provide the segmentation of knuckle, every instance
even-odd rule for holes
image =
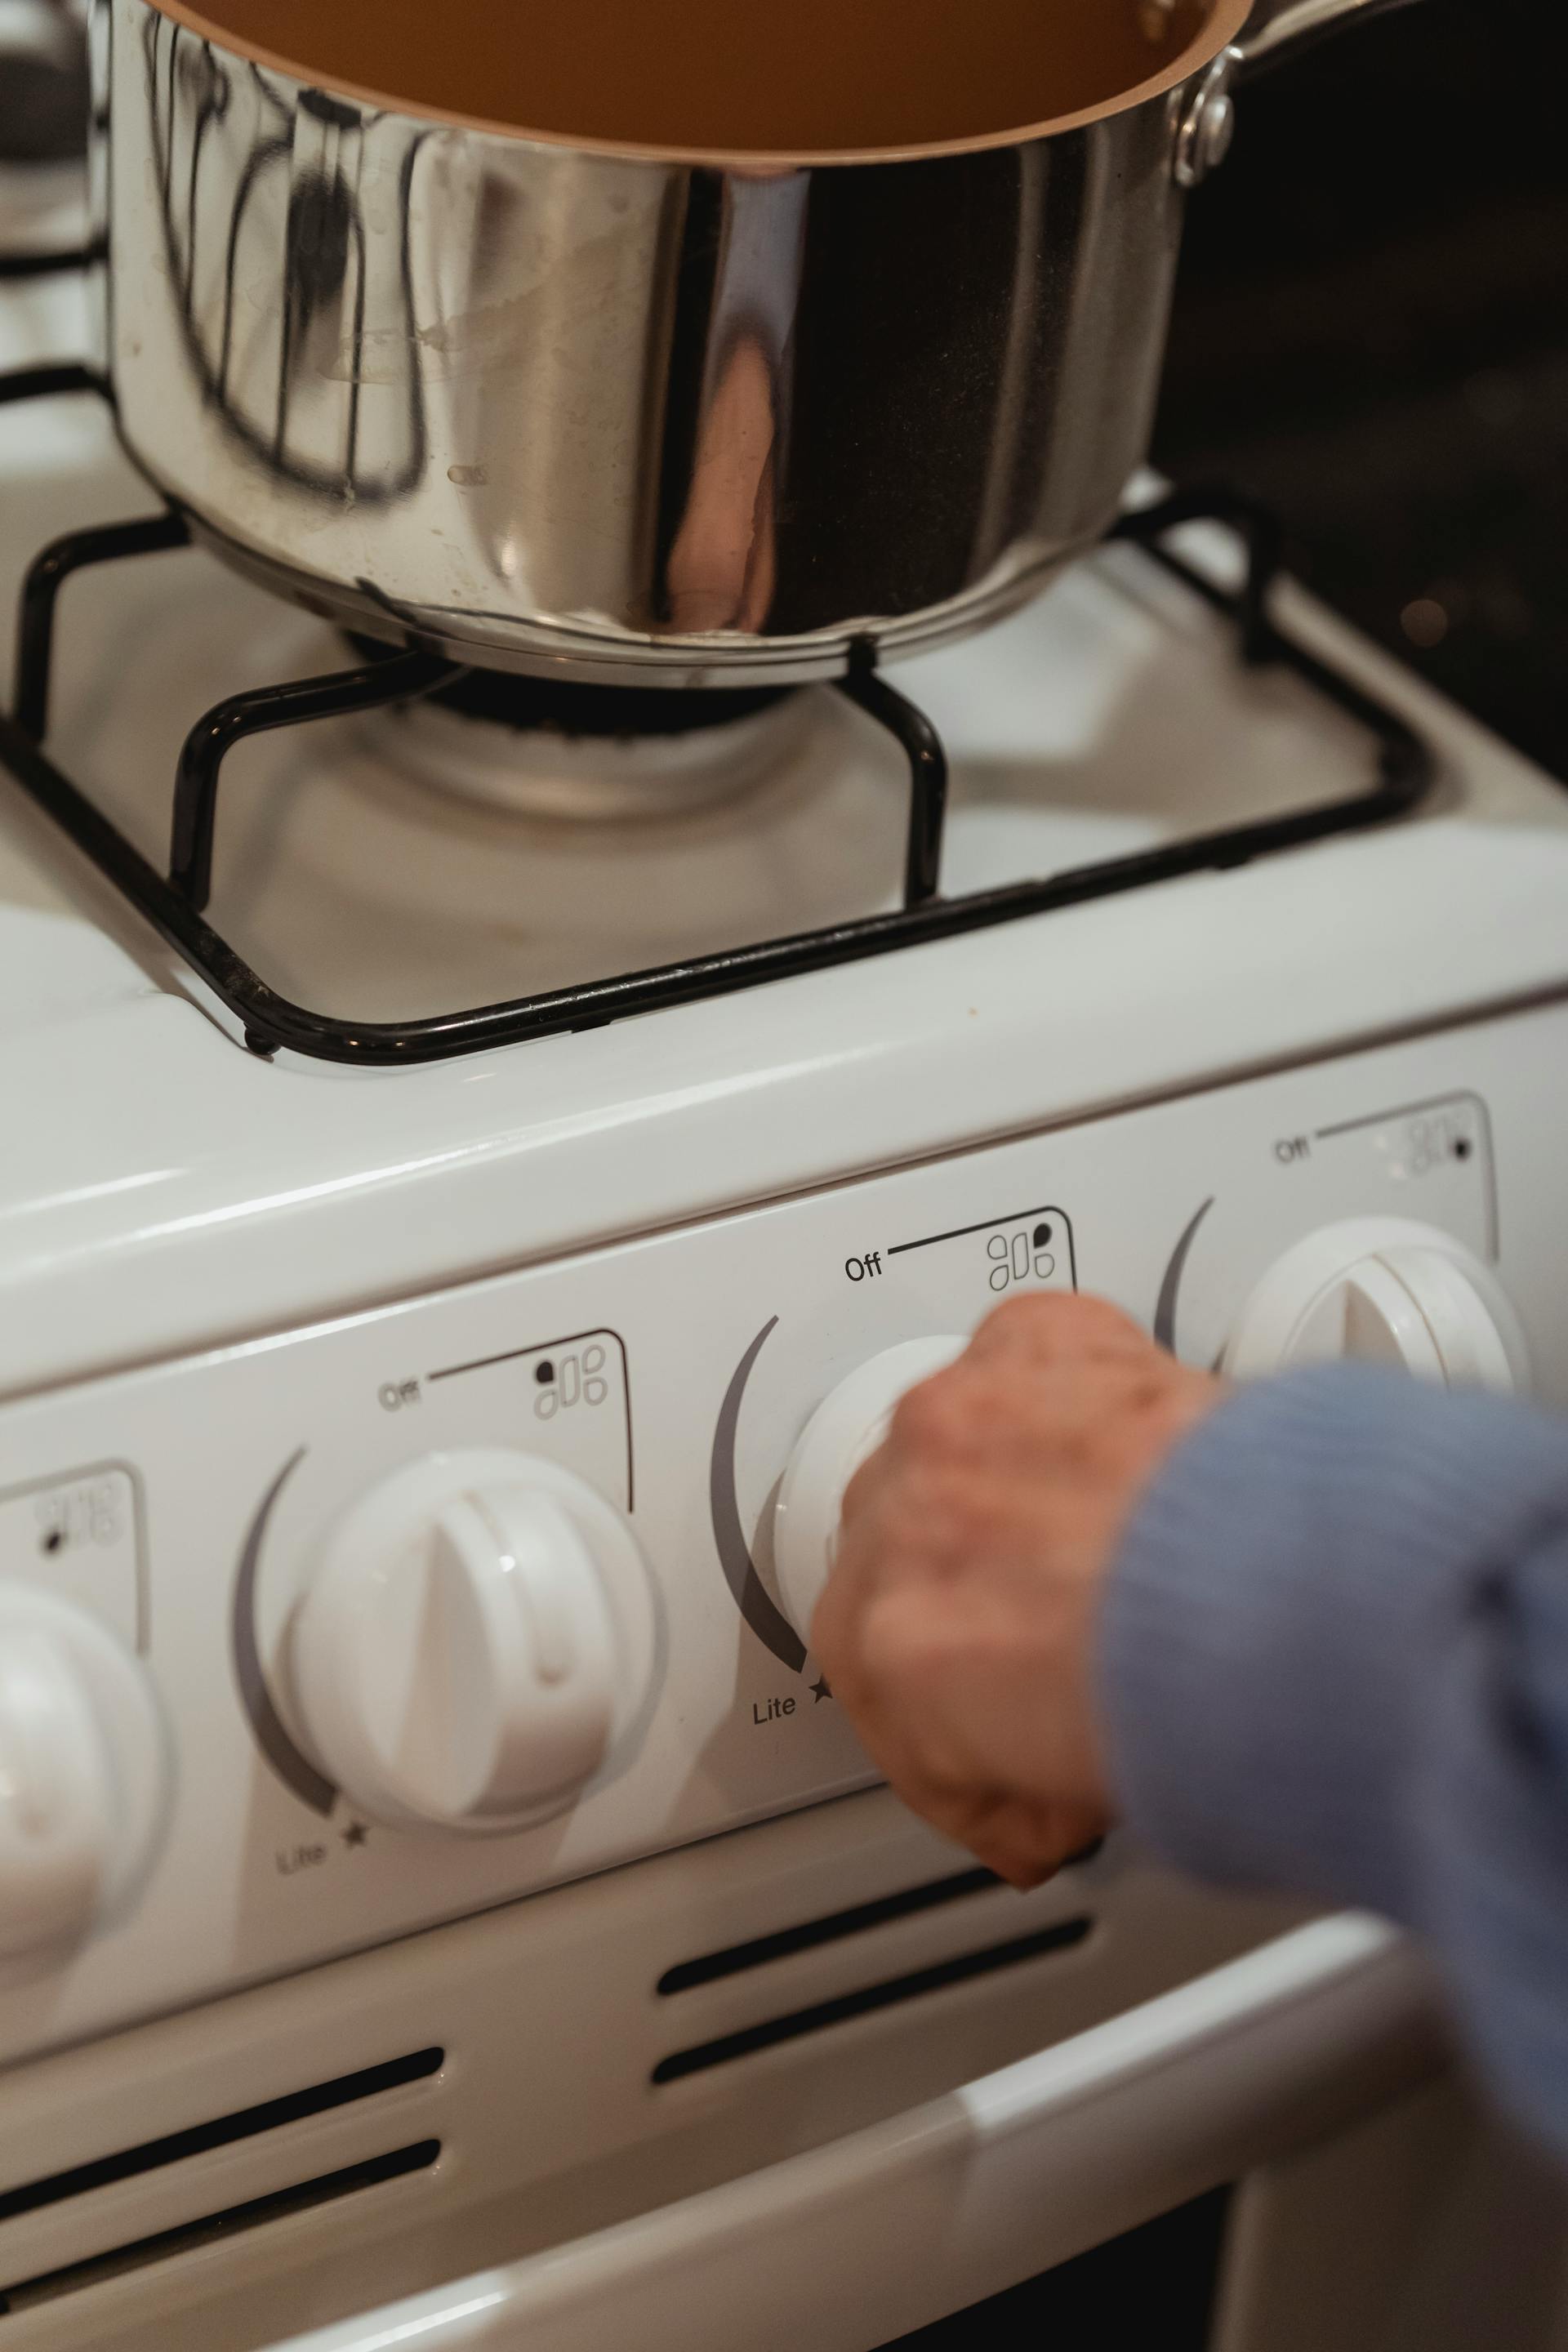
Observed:
[[[882,1597],[868,1609],[860,1627],[858,1653],[858,1670],[866,1685],[879,1695],[906,1702],[944,1671],[945,1645],[928,1611],[898,1594]]]
[[[1122,1310],[1101,1297],[1076,1293],[1036,1293],[1005,1301],[990,1314],[977,1337],[981,1356],[1008,1353],[1025,1354],[1041,1362],[1147,1352],[1152,1346],[1138,1324]]]
[[[971,1419],[963,1384],[949,1371],[937,1376],[907,1393],[897,1405],[892,1417],[891,1433],[901,1446],[921,1456],[963,1449],[967,1438]]]
[[[894,1589],[915,1579],[931,1548],[931,1527],[916,1495],[891,1499],[880,1513],[870,1533],[867,1554],[880,1588]]]
[[[989,1337],[1007,1341],[1033,1339],[1060,1319],[1063,1311],[1075,1304],[1074,1299],[1057,1294],[1032,1294],[1013,1297],[992,1310],[983,1327]]]
[[[1152,1346],[1142,1328],[1124,1311],[1101,1297],[1075,1295],[1059,1302],[1065,1311],[1059,1328],[1083,1345],[1093,1348],[1114,1346],[1119,1352],[1131,1348],[1142,1353]]]
[[[944,1565],[971,1569],[1008,1537],[1016,1513],[1016,1495],[1009,1484],[984,1475],[938,1468],[930,1473],[910,1496],[911,1519],[921,1531],[921,1540],[940,1571]]]

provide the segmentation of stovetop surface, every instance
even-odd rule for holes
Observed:
[[[428,709],[395,709],[263,738],[232,760],[220,812],[213,919],[265,978],[288,995],[357,1020],[414,1019],[841,921],[898,904],[909,787],[899,749],[830,689],[810,689],[767,724],[766,773],[706,805],[672,810],[656,775],[642,820],[599,823],[489,805],[485,770],[502,781],[513,751],[502,728]],[[976,640],[899,667],[895,682],[934,719],[954,765],[942,889],[954,895],[1068,869],[1183,835],[1365,789],[1370,752],[1364,736],[1295,678],[1239,674],[1227,632],[1135,553],[1117,553],[1069,575],[1028,610]],[[204,552],[181,551],[74,580],[63,600],[50,750],[154,863],[167,857],[171,785],[183,737],[205,707],[234,692],[342,667],[353,657],[335,631],[234,576]],[[81,401],[9,422],[0,437],[1,604],[11,604],[29,555],[65,526],[151,511],[154,501],[115,446],[108,415]],[[70,331],[71,289],[26,296],[40,342]]]
[[[181,967],[7,789],[0,856],[0,1076],[16,1118],[0,1181],[0,1249],[13,1301],[37,1286],[38,1314],[4,1318],[0,1384],[397,1289],[971,1143],[1549,988],[1563,976],[1568,803],[1543,778],[1292,590],[1282,600],[1293,632],[1414,720],[1437,750],[1443,781],[1421,818],[1397,827],[626,1022],[425,1069],[369,1073],[253,1058]],[[800,708],[775,772],[730,800],[631,824],[521,816],[457,793],[418,714],[328,723],[243,747],[226,786],[213,914],[268,980],[360,1016],[449,1008],[895,904],[907,788],[895,747],[826,689]],[[1294,678],[1238,668],[1231,634],[1190,591],[1128,548],[1094,558],[1005,626],[892,674],[933,717],[952,754],[955,804],[942,879],[949,891],[1052,872],[1158,839],[1365,789],[1368,739]],[[174,754],[199,711],[239,688],[340,666],[342,648],[325,628],[187,551],[85,575],[65,590],[51,751],[152,856],[164,854]],[[152,510],[98,404],[79,398],[31,406],[0,426],[0,603],[38,546],[59,531]],[[84,333],[79,288],[39,278],[0,297],[0,366],[74,353]]]

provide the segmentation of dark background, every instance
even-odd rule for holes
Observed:
[[[1426,5],[1352,28],[1243,89],[1234,154],[1193,201],[1155,458],[1180,481],[1227,480],[1268,501],[1290,529],[1293,565],[1326,599],[1568,782],[1568,103],[1555,0],[1426,0]]]

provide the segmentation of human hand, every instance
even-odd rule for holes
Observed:
[[[1039,1295],[1005,1305],[981,1328],[963,1358],[900,1402],[885,1444],[857,1475],[846,1496],[837,1559],[812,1625],[813,1647],[868,1753],[909,1806],[1020,1888],[1038,1884],[1109,1828],[1113,1810],[1092,1694],[1096,1604],[1123,1528],[1167,1452],[1224,1397],[1221,1381],[1181,1366],[1118,1310],[1096,1299]]]

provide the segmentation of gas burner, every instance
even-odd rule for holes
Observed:
[[[75,161],[86,152],[89,113],[89,75],[86,32],[75,9],[65,0],[0,0],[0,168],[51,165]]]
[[[362,721],[368,743],[403,778],[472,802],[536,817],[616,824],[684,815],[744,797],[779,774],[805,745],[822,698],[804,689],[692,690],[600,687],[481,670],[461,672],[413,706]],[[355,652],[374,658],[384,650],[351,636]]]
[[[430,698],[444,707],[517,730],[542,730],[577,740],[631,741],[700,735],[738,723],[791,699],[796,688],[682,689],[601,686],[471,668]],[[369,655],[376,650],[366,641],[353,640],[360,650]]]
[[[476,733],[482,749],[479,798],[495,801],[498,763],[514,808],[518,745],[545,740],[557,802],[580,814],[587,796],[574,790],[561,803],[562,757],[581,751],[603,775],[605,751],[618,751],[634,703],[615,698],[616,731],[591,737],[519,727],[519,688],[476,688],[460,666],[416,649],[377,652],[353,668],[250,689],[213,707],[192,724],[175,768],[168,864],[161,873],[47,753],[57,603],[65,580],[86,569],[191,545],[190,529],[176,509],[71,533],[41,551],[24,580],[14,712],[0,716],[0,763],[238,1019],[250,1049],[267,1056],[283,1048],[346,1065],[410,1065],[583,1028],[1103,898],[1206,869],[1224,868],[1407,815],[1425,800],[1436,774],[1430,750],[1397,714],[1276,626],[1268,606],[1281,553],[1278,529],[1235,496],[1186,491],[1122,520],[1111,538],[1132,543],[1234,625],[1245,666],[1287,671],[1366,735],[1373,773],[1363,790],[1005,884],[943,897],[940,887],[949,775],[942,740],[931,720],[879,673],[868,648],[858,651],[835,688],[896,741],[907,764],[908,793],[901,902],[799,929],[431,1016],[393,1020],[343,1018],[282,996],[207,919],[223,770],[229,752],[249,738],[307,722],[395,710],[411,741],[422,705],[447,696],[421,724]],[[724,791],[734,790],[730,757],[754,736],[771,755],[784,730],[807,726],[818,698],[731,711],[720,725],[675,725],[689,713],[707,722],[718,704],[663,703],[665,735],[632,739],[638,807],[647,807],[648,749],[681,762],[689,785],[693,751],[725,757]],[[1165,543],[1176,530],[1200,520],[1226,522],[1249,555],[1239,591],[1224,590]],[[103,394],[91,370],[62,362],[0,373],[0,407],[61,393]],[[476,694],[502,692],[506,725],[473,715]],[[422,753],[419,777],[428,784],[433,762]]]
[[[1364,737],[1370,772],[1360,791],[1289,805],[1079,862],[1059,856],[1000,883],[983,871],[951,896],[941,889],[949,767],[937,727],[879,672],[870,646],[854,647],[845,674],[828,688],[774,703],[756,696],[576,695],[553,684],[497,682],[417,647],[376,650],[354,667],[257,686],[193,715],[175,762],[168,847],[160,869],[47,752],[58,601],[66,581],[83,571],[194,545],[190,525],[176,509],[70,532],[42,549],[24,576],[13,712],[0,715],[0,764],[237,1018],[250,1050],[268,1056],[282,1049],[353,1066],[414,1065],[588,1027],[1079,905],[1406,817],[1426,799],[1436,775],[1433,753],[1401,716],[1276,625],[1270,604],[1282,551],[1279,528],[1235,495],[1189,489],[1122,519],[1110,537],[1131,544],[1229,623],[1245,668],[1289,674]],[[527,815],[691,809],[733,794],[776,766],[785,799],[803,740],[816,767],[815,721],[849,703],[901,752],[906,776],[902,883],[895,904],[870,884],[857,912],[793,908],[805,923],[637,963],[418,1018],[346,1017],[284,995],[207,919],[225,761],[247,740],[304,724],[396,711],[403,746],[389,734],[377,756],[468,800],[521,816],[506,853],[528,860]],[[0,373],[0,409],[66,394],[108,397],[104,381],[82,362],[34,362]],[[1226,589],[1168,544],[1183,527],[1203,520],[1226,525],[1247,555],[1238,589]],[[29,274],[37,259],[0,251],[0,275]],[[577,853],[596,836],[580,829]]]

